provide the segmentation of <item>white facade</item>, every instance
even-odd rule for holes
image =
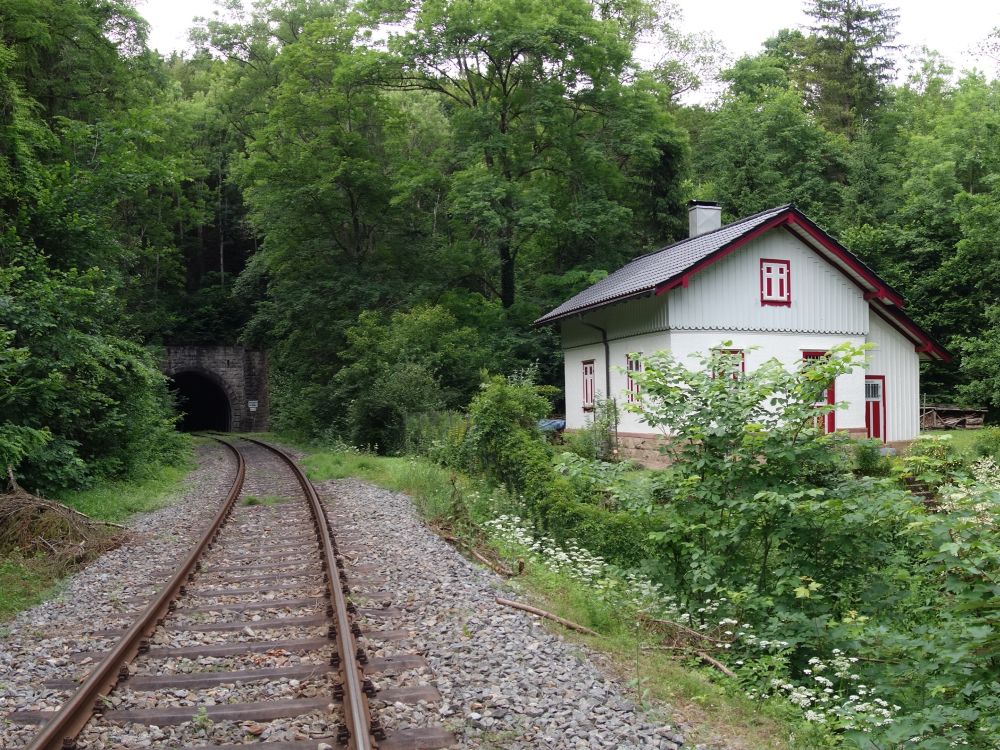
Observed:
[[[728,256],[690,276],[687,286],[606,306],[562,321],[566,393],[567,429],[580,429],[589,421],[591,413],[584,401],[584,362],[593,362],[593,391],[600,397],[613,396],[621,406],[628,402],[627,354],[669,350],[682,361],[691,354],[704,354],[730,340],[729,348],[744,350],[747,371],[773,357],[791,368],[797,365],[806,351],[823,352],[841,343],[874,344],[866,366],[836,379],[835,400],[849,405],[835,412],[835,429],[862,435],[870,433],[875,422],[874,435],[886,441],[911,440],[919,434],[919,357],[912,342],[871,309],[862,289],[840,270],[792,233],[777,227],[744,244]],[[762,302],[761,260],[785,261],[790,274],[790,305]],[[636,435],[650,435],[654,430],[623,408],[619,431]],[[877,406],[866,402],[866,378],[869,383],[868,397],[878,396]]]

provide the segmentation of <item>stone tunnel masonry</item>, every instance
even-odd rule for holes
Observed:
[[[249,350],[241,346],[167,346],[162,370],[169,377],[185,372],[194,372],[209,378],[222,388],[229,400],[230,412],[230,430],[243,432],[266,431],[269,427],[269,407],[266,353],[259,351]]]

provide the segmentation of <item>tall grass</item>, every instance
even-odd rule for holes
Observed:
[[[118,523],[123,521],[133,514],[152,511],[164,506],[170,494],[176,491],[183,479],[194,466],[189,458],[185,463],[173,466],[161,466],[153,468],[145,478],[136,480],[103,482],[88,489],[63,493],[58,499],[67,505],[93,518]]]

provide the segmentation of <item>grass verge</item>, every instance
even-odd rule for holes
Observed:
[[[58,576],[49,571],[43,561],[35,557],[28,557],[15,552],[0,557],[0,622],[7,620],[20,611],[36,604],[44,599],[46,594],[58,580]]]
[[[77,510],[96,519],[119,523],[136,513],[151,511],[166,505],[170,495],[176,491],[193,466],[191,458],[179,465],[152,467],[146,476],[138,480],[101,482],[86,490],[65,493],[56,499]],[[45,555],[11,550],[0,553],[0,622],[10,619],[18,612],[35,605],[48,597],[61,579],[73,572],[74,567],[66,568],[56,564]]]
[[[654,640],[610,605],[601,601],[591,588],[536,563],[528,556],[523,575],[511,582],[525,601],[602,633],[601,637],[593,638],[557,628],[565,638],[603,654],[608,666],[632,687],[637,704],[669,705],[670,721],[684,723],[689,742],[738,750],[813,750],[836,746],[836,740],[814,725],[806,724],[789,704],[779,700],[751,702],[735,682],[696,665],[678,660],[666,652],[656,650]],[[446,525],[452,533],[475,532],[478,523],[489,518],[492,490],[483,484],[421,459],[376,456],[308,447],[302,464],[313,481],[353,477],[410,495],[423,518],[435,526]],[[498,547],[494,550],[510,561],[521,551]]]
[[[974,456],[976,443],[981,434],[979,430],[956,429],[954,430],[925,430],[920,433],[921,437],[926,436],[938,437],[947,436],[951,441],[954,446],[962,455],[970,458]]]
[[[150,470],[148,476],[137,480],[101,482],[89,489],[64,493],[59,500],[69,506],[93,518],[118,523],[137,513],[148,512],[164,506],[169,495],[175,490],[194,465],[189,461],[176,466],[161,466]]]

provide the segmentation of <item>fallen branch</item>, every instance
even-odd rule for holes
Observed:
[[[597,632],[578,624],[549,612],[528,605],[522,604],[517,602],[496,597],[495,601],[499,604],[531,613],[556,622],[570,629],[593,636],[600,636]]]
[[[654,618],[647,616],[641,615],[642,619],[653,624],[667,626],[686,634],[713,643],[726,643],[730,641],[699,632],[681,624],[672,621]]]
[[[523,560],[518,559],[518,570],[514,571],[497,561],[490,560],[480,553],[477,550],[456,537],[445,534],[441,534],[442,538],[455,546],[467,551],[473,557],[500,575],[510,578],[518,575],[523,572],[524,564]]]
[[[92,518],[64,504],[33,495],[18,487],[14,493],[0,493],[0,550],[43,551],[49,563],[66,568],[85,561],[119,545],[124,540],[126,528],[121,525]],[[8,478],[15,484],[13,477],[8,474]]]
[[[498,561],[492,561],[487,558],[472,548],[469,548],[469,553],[478,560],[489,567],[502,576],[510,578],[516,576],[521,571],[516,571],[512,570]],[[523,571],[523,561],[521,564]]]
[[[715,659],[702,650],[696,653],[704,662],[716,668],[728,677],[734,678],[736,677],[735,673],[719,661]]]

